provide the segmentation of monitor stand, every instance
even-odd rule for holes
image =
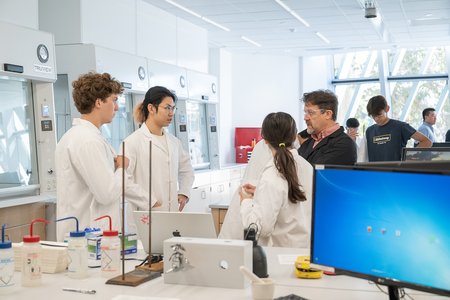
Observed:
[[[400,297],[399,288],[398,288],[394,286],[389,285],[388,288],[389,300],[400,300]]]

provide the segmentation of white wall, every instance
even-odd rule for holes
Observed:
[[[302,80],[300,84],[300,92],[301,94],[319,89],[332,89],[331,81],[332,77],[331,70],[331,56],[311,56],[309,57],[305,57],[299,58],[300,62],[300,72]]]
[[[54,33],[55,44],[67,44],[74,43],[74,41],[81,41],[82,37],[81,26],[79,26],[81,18],[81,2],[77,1],[66,1],[44,0],[39,0],[39,29],[45,31]],[[71,13],[65,13],[66,11]]]
[[[180,18],[177,18],[176,26],[177,30],[176,39],[176,48],[177,52],[176,54],[177,60],[176,64],[179,66],[198,71],[208,73],[208,36],[206,30],[184,20]]]
[[[83,43],[90,43],[133,54],[136,54],[136,34],[137,30],[136,23],[136,0],[81,0],[81,26],[82,34],[81,38]]]
[[[201,72],[208,72],[208,38],[206,30],[153,6],[142,0],[74,0],[70,1],[52,0],[40,0],[39,5],[40,28],[55,34],[56,45],[67,44],[90,43],[95,45],[176,65]]]
[[[39,29],[38,6],[38,0],[0,0],[0,21],[2,21],[22,26],[28,27],[34,29]]]
[[[231,119],[234,127],[260,127],[265,116],[271,112],[283,111],[291,114],[298,125],[299,115],[299,62],[297,58],[292,57],[261,55],[233,54],[232,65],[232,101],[233,109]]]
[[[221,155],[226,155],[227,163],[231,163],[235,161],[234,137],[234,127],[261,127],[262,122],[266,115],[272,112],[283,111],[291,114],[299,127],[299,62],[297,58],[281,56],[240,54],[233,53],[231,63],[231,109],[228,116],[224,116],[221,120],[221,133],[231,127],[231,133],[232,139],[226,145],[222,145],[221,151]]]
[[[331,56],[311,56],[307,57],[299,57],[299,65],[300,79],[299,83],[300,99],[304,93],[309,92],[320,89],[329,89],[333,90],[333,86],[331,84],[331,80],[333,75],[331,69],[332,60]],[[300,118],[301,122],[298,126],[299,131],[307,128],[303,120],[303,104],[300,100]]]
[[[177,45],[176,36],[177,32],[176,25],[176,16],[170,14],[147,3],[142,1],[137,1],[137,28],[139,29],[137,33],[137,55],[146,57],[163,62],[173,64],[177,64]]]

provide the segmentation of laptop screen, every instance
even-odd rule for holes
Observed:
[[[151,225],[152,229],[151,240],[151,254],[163,254],[163,241],[175,236],[206,238],[217,238],[212,216],[210,213],[178,212],[174,212],[152,211],[152,221]],[[149,254],[149,216],[148,211],[134,211],[133,216],[136,223],[139,238],[142,242],[145,251]]]

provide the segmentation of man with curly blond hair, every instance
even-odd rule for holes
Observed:
[[[86,227],[100,225],[93,222],[95,218],[105,215],[111,215],[114,229],[119,229],[120,219],[119,215],[122,183],[122,167],[127,168],[129,163],[127,157],[116,156],[115,152],[111,146],[101,134],[100,127],[104,124],[111,123],[118,108],[117,99],[123,91],[121,84],[107,73],[102,74],[92,72],[82,75],[72,83],[73,89],[73,101],[81,116],[73,120],[72,127],[66,132],[57,145],[55,155],[57,183],[57,217],[61,218],[74,215],[79,221],[79,227],[82,231]],[[73,224],[69,222],[58,222],[57,227],[57,241],[62,241],[67,233],[74,230]],[[144,194],[141,199],[137,199],[140,206],[144,206],[148,201]],[[128,184],[126,188],[134,188]]]

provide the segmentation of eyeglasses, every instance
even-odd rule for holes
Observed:
[[[169,114],[169,112],[173,112],[173,114],[176,110],[176,106],[167,105],[164,107],[162,108],[165,109]]]
[[[318,109],[312,110],[314,109],[308,109],[310,110],[305,110],[304,113],[305,116],[308,115],[311,117],[312,117],[317,114],[317,112],[321,111],[319,112],[322,114],[327,110],[323,109]]]

